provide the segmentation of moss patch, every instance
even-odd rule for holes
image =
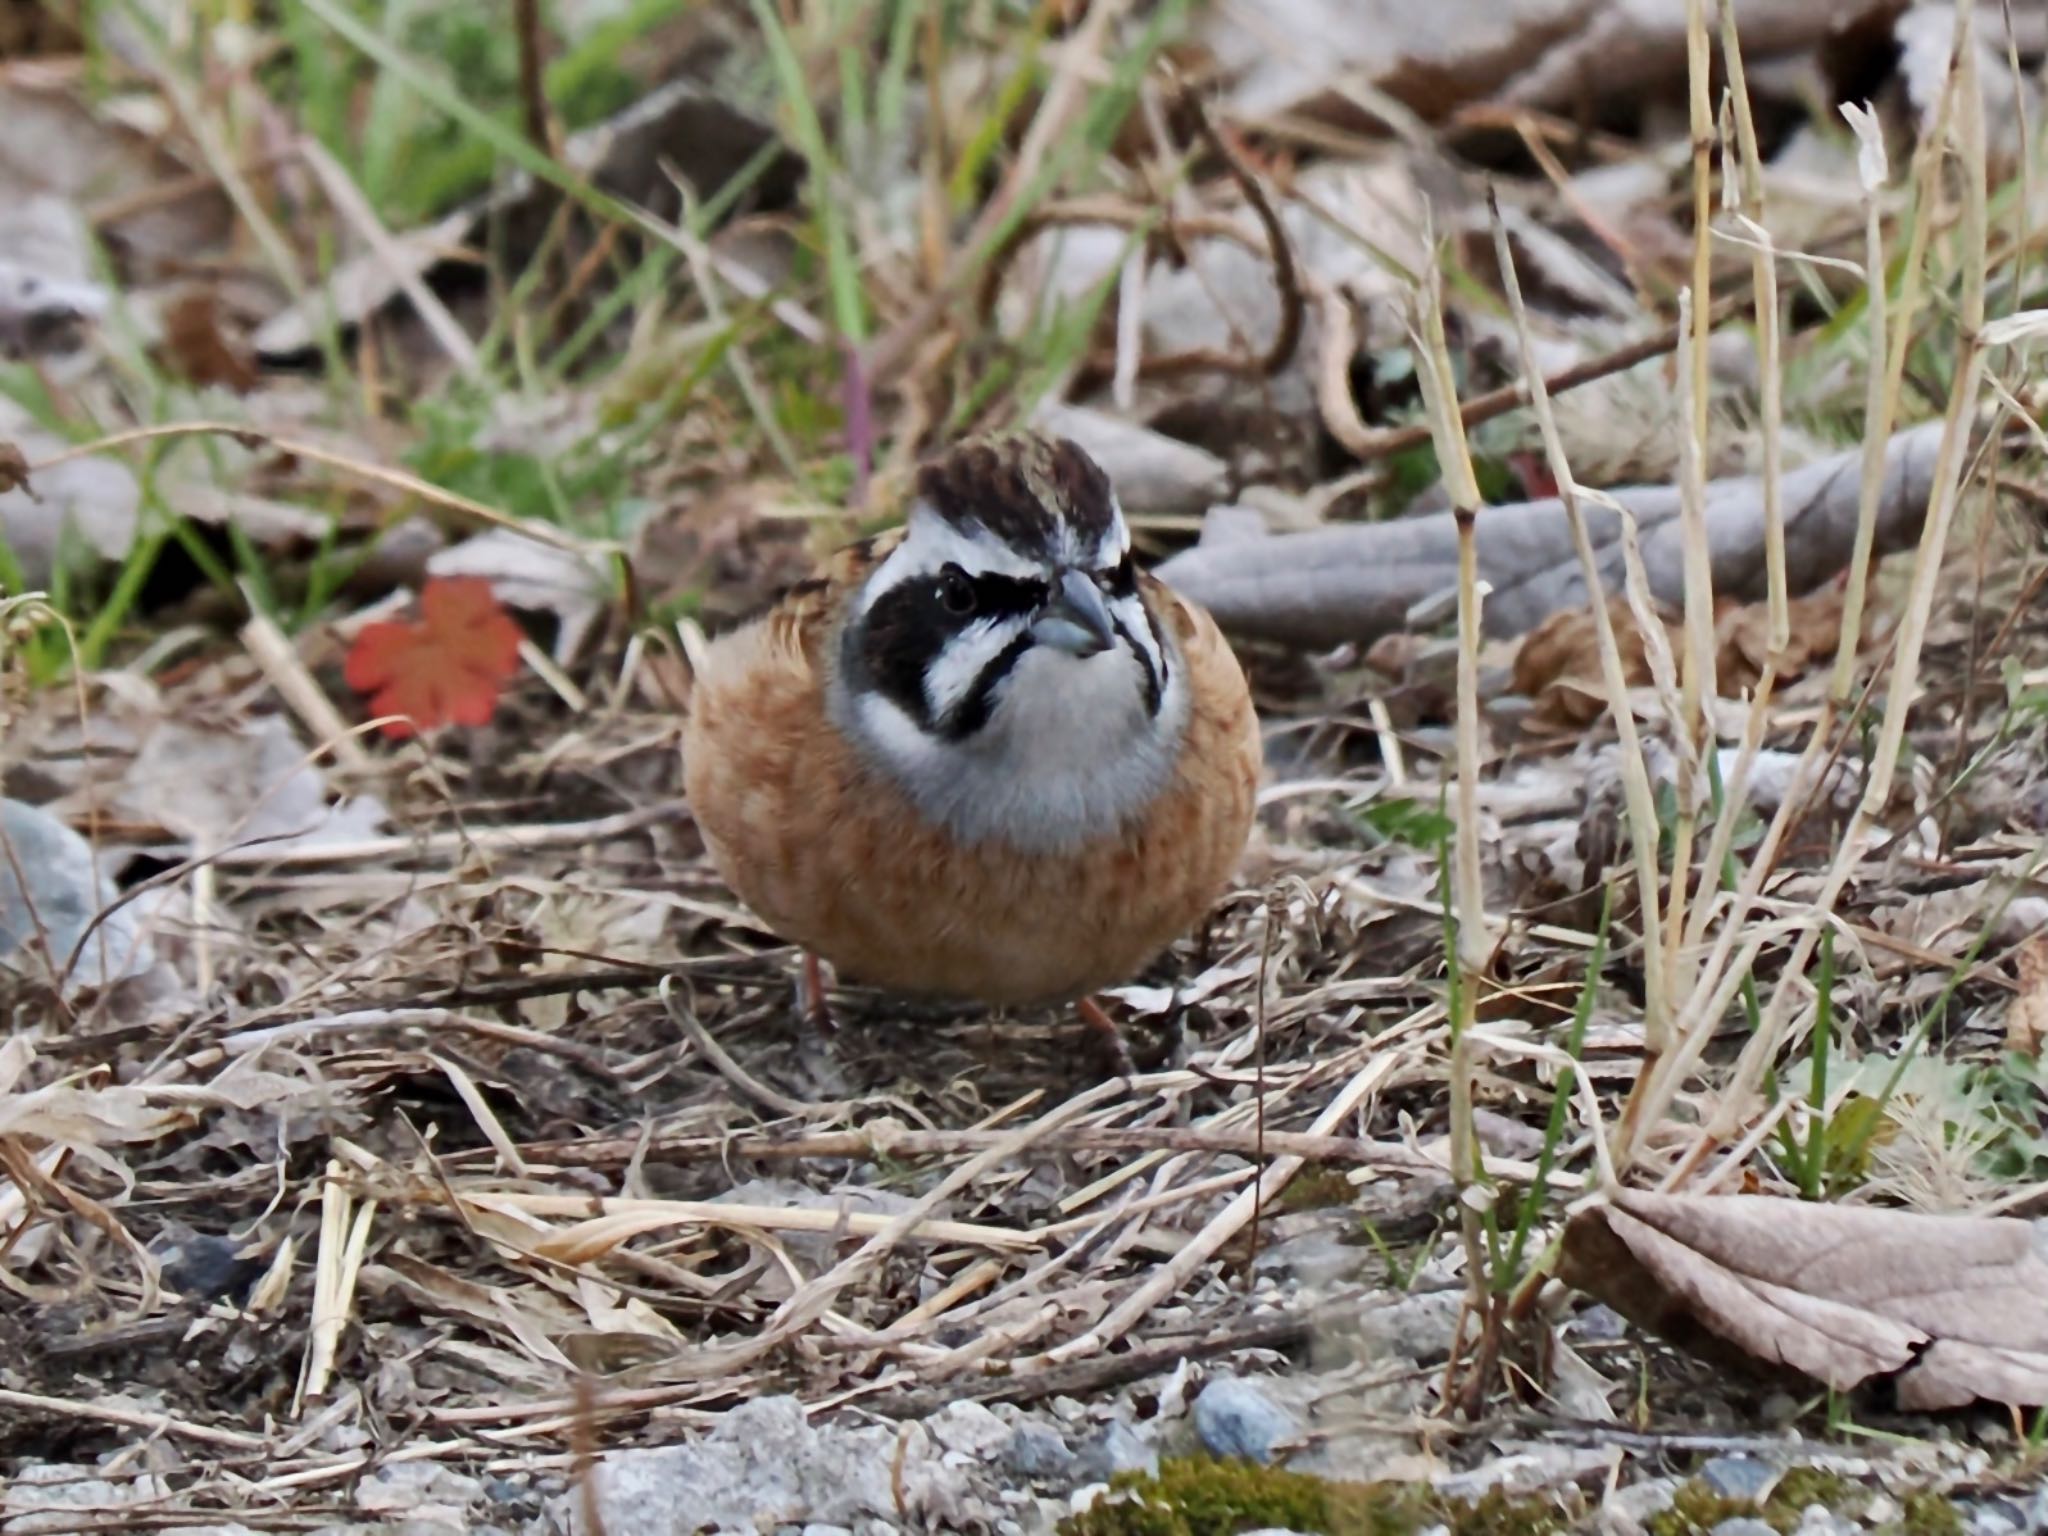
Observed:
[[[1795,1531],[1806,1508],[1818,1504],[1832,1513],[1860,1519],[1877,1497],[1874,1490],[1838,1474],[1817,1468],[1803,1467],[1788,1470],[1760,1507],[1748,1501],[1720,1496],[1697,1478],[1678,1488],[1672,1506],[1647,1521],[1650,1536],[1704,1536],[1723,1520],[1740,1517],[1758,1519],[1782,1534]],[[1924,1490],[1902,1496],[1900,1517],[1879,1528],[1883,1536],[1963,1536],[1965,1525],[1950,1500],[1938,1493]]]
[[[1359,1192],[1340,1168],[1320,1168],[1301,1171],[1283,1189],[1276,1203],[1282,1211],[1295,1212],[1345,1207],[1353,1203]]]
[[[1195,1458],[1163,1461],[1156,1475],[1122,1474],[1112,1481],[1111,1493],[1090,1510],[1061,1522],[1059,1536],[1228,1536],[1272,1526],[1323,1536],[1407,1536],[1442,1523],[1456,1536],[1556,1536],[1569,1524],[1563,1511],[1547,1498],[1514,1498],[1495,1491],[1475,1501],[1447,1498],[1426,1487],[1404,1483],[1340,1483],[1250,1463]]]

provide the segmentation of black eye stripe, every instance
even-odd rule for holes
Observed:
[[[926,693],[926,676],[931,665],[955,636],[971,625],[1037,612],[1051,590],[1045,582],[991,573],[965,575],[975,598],[970,612],[949,611],[937,576],[917,576],[881,594],[863,620],[848,630],[842,646],[842,662],[856,687],[871,687],[890,700],[927,731],[937,728]],[[985,675],[974,690],[949,716],[943,733],[956,738],[967,733],[955,725],[975,707],[981,712],[971,729],[984,722],[993,702],[986,694],[1000,678]],[[1002,670],[1015,663],[1012,655]]]
[[[1121,597],[1133,595],[1137,588],[1135,564],[1127,551],[1118,564],[1099,577],[1106,591],[1112,596]]]
[[[994,573],[978,573],[968,577],[976,597],[976,613],[983,616],[1002,616],[1030,614],[1045,602],[1049,592],[1048,584],[1040,580],[1013,577]]]

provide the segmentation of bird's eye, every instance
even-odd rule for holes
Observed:
[[[948,564],[939,572],[938,593],[941,604],[946,612],[957,617],[964,617],[973,613],[977,604],[976,593],[972,582],[958,565]]]

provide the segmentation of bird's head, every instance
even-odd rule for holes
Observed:
[[[903,536],[853,596],[841,634],[834,708],[842,727],[907,790],[914,805],[970,842],[997,836],[1027,849],[1066,846],[1112,829],[1164,786],[1188,707],[1180,656],[1140,585],[1122,512],[1103,470],[1071,441],[1020,434],[963,443],[919,471]]]

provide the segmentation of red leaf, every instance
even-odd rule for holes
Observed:
[[[492,717],[501,687],[517,672],[522,631],[496,600],[489,582],[477,576],[429,579],[422,591],[420,621],[383,621],[363,627],[345,659],[344,677],[351,688],[370,697],[374,714],[409,717],[385,721],[381,730],[393,740],[451,723],[482,726]]]

